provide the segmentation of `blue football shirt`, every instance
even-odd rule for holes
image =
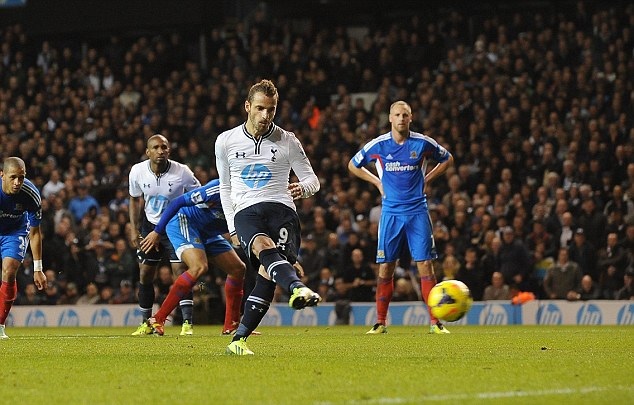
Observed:
[[[19,192],[13,195],[4,193],[0,187],[0,235],[16,235],[20,234],[27,235],[30,226],[39,226],[42,218],[41,203],[41,196],[39,191],[35,185],[26,178]]]
[[[430,137],[419,133],[410,131],[410,135],[401,145],[394,141],[390,132],[379,136],[366,144],[352,159],[353,164],[359,168],[375,161],[378,176],[382,183],[384,191],[382,206],[384,211],[390,213],[418,213],[426,211],[427,207],[426,197],[424,193],[425,177],[425,171],[428,160],[433,160],[441,164],[449,159],[450,153]]]
[[[206,236],[215,235],[220,235],[228,232],[227,225],[220,199],[219,186],[219,180],[215,179],[202,186],[192,190],[173,200],[167,207],[155,229],[159,233],[164,233],[167,223],[171,220],[176,220],[174,217],[176,213],[186,216],[189,224],[204,232]]]

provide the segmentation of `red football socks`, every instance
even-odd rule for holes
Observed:
[[[431,290],[437,283],[436,278],[434,274],[430,275],[432,276],[427,276],[421,277],[421,290],[424,302],[427,303],[428,301],[429,294]],[[434,317],[428,307],[429,315],[432,323],[434,324],[438,322],[438,319]]]
[[[236,279],[229,275],[226,279],[224,288],[225,292],[226,305],[225,314],[225,327],[223,330],[231,329],[240,322],[240,312],[243,296],[244,279]]]
[[[163,324],[168,316],[176,307],[181,299],[189,293],[193,288],[196,282],[189,273],[185,272],[178,277],[172,286],[167,296],[161,306],[159,310],[154,316],[157,322]]]
[[[379,277],[377,282],[376,299],[377,322],[386,325],[386,321],[388,309],[390,303],[392,298],[394,288],[393,277],[387,278]]]
[[[17,285],[15,281],[13,282],[2,282],[0,289],[0,324],[4,325],[9,313],[13,303],[17,294]]]

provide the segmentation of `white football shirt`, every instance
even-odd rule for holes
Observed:
[[[273,124],[269,130],[257,139],[247,132],[245,123],[221,134],[217,139],[215,146],[216,162],[219,175],[221,200],[230,233],[235,233],[234,219],[235,213],[254,204],[264,202],[280,202],[295,210],[296,208],[288,188],[291,168],[296,175],[303,190],[303,198],[310,197],[319,190],[320,184],[305,153],[301,144],[294,134]]]
[[[145,202],[144,210],[147,218],[152,224],[156,225],[169,202],[184,193],[202,185],[198,181],[189,167],[181,163],[168,159],[167,167],[165,171],[157,176],[151,169],[149,160],[143,161],[132,166],[129,175],[129,194],[133,197],[143,197]]]

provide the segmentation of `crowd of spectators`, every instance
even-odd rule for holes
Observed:
[[[50,285],[45,294],[37,294],[30,285],[32,262],[24,261],[18,303],[134,303],[139,270],[129,240],[127,177],[131,165],[144,158],[146,138],[160,132],[172,143],[172,157],[189,165],[203,184],[216,177],[214,143],[218,134],[243,122],[243,102],[250,85],[261,78],[273,79],[281,95],[275,122],[299,136],[323,186],[315,197],[297,203],[305,236],[300,255],[309,284],[329,300],[374,300],[372,285],[380,200],[379,192],[347,174],[347,161],[366,141],[388,130],[387,114],[391,103],[399,98],[412,104],[414,129],[431,136],[453,153],[456,165],[429,190],[428,200],[439,257],[435,267],[439,280],[454,278],[467,282],[476,300],[482,300],[487,288],[495,298],[509,299],[508,291],[533,291],[538,298],[548,298],[543,286],[563,246],[579,267],[585,290],[588,283],[596,289],[598,298],[614,298],[630,273],[634,248],[634,5],[580,2],[565,12],[547,13],[496,12],[467,24],[468,16],[452,9],[432,22],[416,15],[395,21],[380,21],[359,38],[344,26],[299,25],[273,18],[262,7],[255,10],[247,19],[206,32],[204,54],[198,39],[175,33],[133,37],[114,36],[95,45],[74,40],[35,40],[17,24],[0,29],[0,156],[21,156],[27,163],[27,175],[43,191],[44,264]],[[404,254],[397,272],[396,299],[418,299],[415,269]],[[212,273],[206,284],[212,292],[223,280]],[[158,279],[157,289],[165,288],[169,275]],[[581,297],[582,283],[572,287]]]

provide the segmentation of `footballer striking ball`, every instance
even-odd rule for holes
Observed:
[[[472,305],[473,301],[469,288],[463,283],[457,280],[446,280],[435,285],[430,292],[427,304],[430,308],[431,314],[435,317],[444,321],[451,322],[459,320],[468,312]]]

